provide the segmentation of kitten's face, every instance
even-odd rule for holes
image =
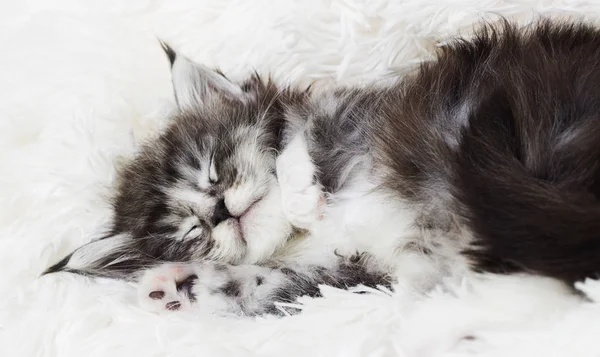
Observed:
[[[282,213],[280,192],[275,173],[275,160],[285,129],[284,107],[302,102],[306,93],[282,91],[254,76],[241,85],[234,84],[220,74],[201,65],[195,64],[165,47],[172,65],[172,75],[178,110],[165,132],[144,146],[139,154],[120,173],[114,205],[114,219],[111,232],[104,238],[81,247],[46,272],[65,270],[85,274],[129,278],[142,268],[161,260],[173,261],[210,259],[234,263],[254,263],[266,259],[291,236],[293,229]]]
[[[245,100],[239,100],[216,95],[197,106],[182,109],[166,132],[155,142],[149,143],[140,154],[123,172],[115,205],[115,227],[117,231],[129,232],[136,237],[154,236],[170,240],[174,245],[185,246],[193,258],[205,257],[232,262],[255,262],[270,256],[278,245],[284,242],[291,233],[291,227],[282,214],[280,194],[275,173],[275,159],[283,123],[276,108],[271,107],[267,113],[264,101],[272,101],[268,90],[253,80],[247,83],[248,92],[244,92]]]

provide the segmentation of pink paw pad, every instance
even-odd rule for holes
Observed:
[[[190,267],[179,264],[166,264],[147,271],[145,275],[140,281],[140,285],[138,298],[142,307],[154,312],[182,310],[193,302],[194,297],[191,291],[196,276]]]

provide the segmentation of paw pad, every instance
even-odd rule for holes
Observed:
[[[143,308],[155,312],[183,310],[195,302],[195,297],[193,289],[197,276],[190,265],[180,264],[165,264],[148,270],[140,280],[139,285],[138,300]]]
[[[181,306],[181,303],[178,301],[172,301],[167,303],[166,303],[165,307],[167,310],[174,311],[179,310]]]
[[[148,294],[149,298],[153,300],[158,300],[162,299],[165,295],[166,294],[162,291],[153,291]]]

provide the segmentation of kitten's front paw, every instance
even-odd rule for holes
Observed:
[[[160,312],[166,310],[175,311],[189,308],[195,300],[195,296],[191,289],[198,278],[191,266],[183,264],[164,264],[147,271],[140,280],[138,290],[138,300],[141,307],[152,312]]]
[[[164,264],[152,269],[147,270],[140,280],[138,290],[138,298],[140,306],[149,311],[158,313],[167,311],[194,310],[200,310],[211,313],[239,313],[241,309],[242,293],[244,285],[233,276],[236,267],[216,262],[182,264],[172,263]]]
[[[325,197],[319,184],[315,182],[315,167],[309,155],[305,140],[302,134],[295,137],[277,159],[276,165],[278,181],[281,189],[283,211],[290,223],[296,227],[310,230],[313,224],[317,221],[323,218],[323,212],[325,204]]]

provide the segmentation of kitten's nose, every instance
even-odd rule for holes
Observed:
[[[214,226],[216,226],[223,221],[233,217],[226,207],[224,199],[220,199],[222,200],[219,200],[215,207],[212,218],[212,222]]]

